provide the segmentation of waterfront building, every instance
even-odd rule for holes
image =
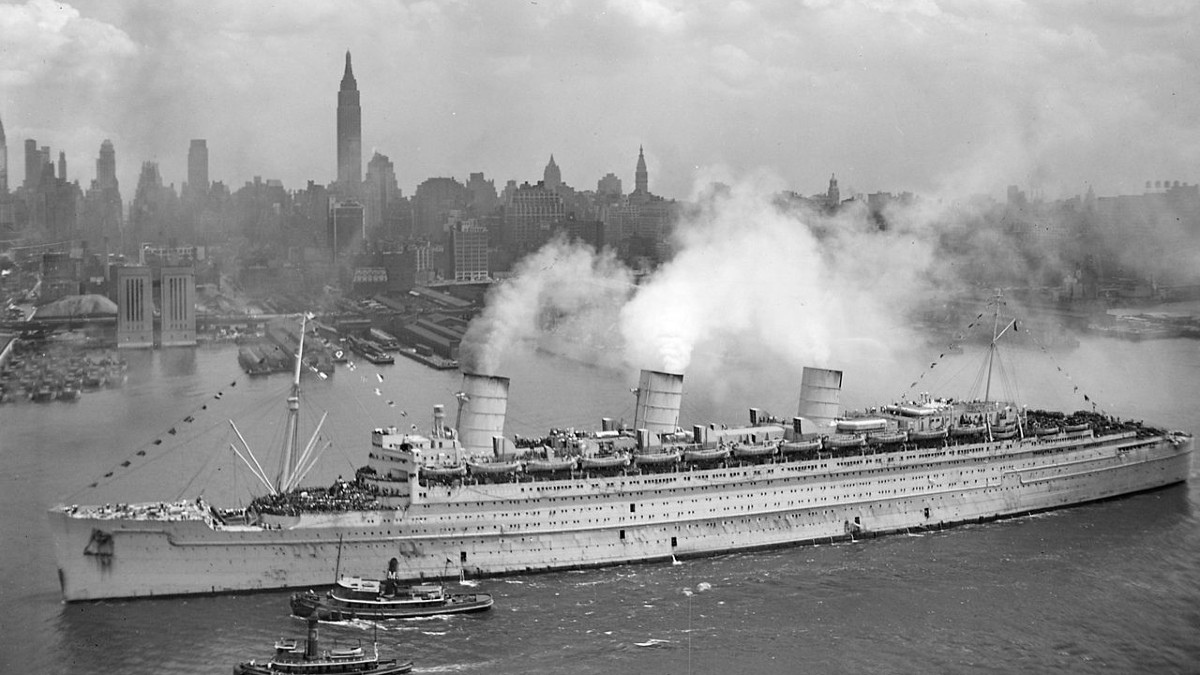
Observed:
[[[117,271],[117,348],[150,348],[154,346],[153,331],[153,295],[152,270],[148,267],[119,267]]]
[[[162,347],[177,346],[191,346],[196,344],[195,281],[194,266],[161,268],[160,281],[161,297],[160,310],[161,323],[160,342]]]
[[[361,116],[360,95],[352,69],[350,52],[347,50],[344,73],[338,94],[337,119],[337,183],[342,194],[349,196],[356,195],[362,182],[361,137]]]

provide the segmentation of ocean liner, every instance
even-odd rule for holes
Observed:
[[[367,464],[351,479],[318,488],[298,488],[309,453],[290,454],[280,481],[243,511],[221,510],[200,499],[167,503],[53,507],[49,512],[63,597],[68,601],[328,586],[338,569],[376,569],[384,559],[398,558],[400,578],[416,581],[464,574],[482,576],[649,561],[862,537],[1021,515],[1144,491],[1184,481],[1188,478],[1193,437],[1091,412],[1056,414],[996,401],[939,399],[926,395],[851,414],[840,412],[841,371],[804,369],[797,415],[783,422],[752,408],[745,427],[699,424],[686,431],[679,426],[683,375],[642,370],[632,428],[604,418],[598,431],[557,430],[540,439],[504,438],[509,379],[465,373],[454,427],[439,405],[428,433],[393,427],[373,429]],[[300,379],[298,369],[288,405],[294,423]]]

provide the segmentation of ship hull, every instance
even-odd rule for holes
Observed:
[[[276,519],[271,527],[215,527],[203,520],[159,521],[80,517],[57,507],[49,512],[63,594],[68,601],[327,586],[339,572],[369,574],[381,571],[387,558],[398,557],[401,577],[416,580],[459,575],[483,576],[650,561],[834,540],[989,520],[1054,509],[1145,491],[1185,481],[1190,473],[1191,437],[1090,437],[948,446],[944,448],[680,472],[457,487],[441,485],[416,486],[408,509],[309,514]]]

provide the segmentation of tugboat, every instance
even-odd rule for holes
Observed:
[[[355,619],[384,619],[411,618],[476,612],[490,609],[494,603],[492,595],[484,593],[459,593],[446,594],[442,584],[420,584],[409,586],[400,586],[393,577],[382,580],[363,579],[356,577],[341,577],[335,587],[322,596],[312,590],[293,594],[291,601],[292,613],[297,616],[326,621],[339,621]],[[394,558],[389,563],[389,578],[398,573],[398,560]]]
[[[380,659],[376,644],[373,655],[365,653],[361,646],[321,650],[317,639],[317,621],[314,616],[308,620],[308,636],[306,645],[301,649],[296,639],[284,638],[275,643],[275,653],[269,661],[260,664],[254,660],[236,665],[233,669],[234,675],[272,675],[278,673],[288,673],[298,675],[325,673],[369,673],[373,675],[395,675],[412,672],[413,666],[411,661],[401,663],[396,659]]]

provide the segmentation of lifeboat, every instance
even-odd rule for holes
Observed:
[[[993,428],[991,432],[992,438],[996,440],[1006,440],[1011,439],[1017,436],[1018,430],[1014,425],[1009,427]]]
[[[527,472],[549,472],[573,470],[576,466],[577,460],[573,457],[560,457],[556,458],[544,458],[526,460],[524,467]]]
[[[522,466],[521,462],[513,460],[514,461],[490,461],[478,462],[468,461],[467,466],[472,474],[479,475],[496,475],[521,472]]]
[[[424,466],[420,466],[420,474],[428,478],[455,478],[465,476],[467,472],[467,466],[460,464],[456,465],[440,465],[436,466],[432,465]]]
[[[726,459],[730,453],[730,448],[722,446],[721,447],[702,449],[699,448],[684,450],[683,457],[685,461],[699,463],[720,461]]]
[[[883,431],[887,428],[887,423],[884,419],[878,418],[856,418],[854,419],[843,419],[837,421],[837,428],[838,432],[851,434],[856,433],[862,433]]]
[[[579,460],[580,467],[584,469],[607,469],[624,467],[628,465],[630,461],[628,454],[624,453],[616,453],[616,454],[581,457]]]
[[[1088,430],[1091,426],[1086,422],[1078,424],[1067,425],[1063,427],[1063,431],[1069,433],[1076,433]]]
[[[978,425],[959,425],[952,428],[949,433],[954,437],[961,437],[972,436],[982,434],[986,431],[985,425],[980,424]]]
[[[866,436],[862,434],[848,434],[836,433],[828,436],[825,440],[824,444],[827,449],[836,450],[852,449],[862,447],[866,441]]]
[[[634,462],[640,466],[663,466],[675,463],[679,461],[681,454],[678,450],[673,451],[648,453],[640,453],[634,455]]]
[[[794,441],[787,441],[780,444],[780,451],[785,454],[819,451],[822,447],[822,440],[818,437],[813,439]]]
[[[771,444],[739,445],[733,447],[732,453],[736,458],[743,459],[759,459],[774,456],[780,449],[780,444]]]
[[[1059,426],[1045,427],[1034,426],[1033,431],[1034,435],[1039,436],[1048,436],[1058,434],[1060,430]]]
[[[944,439],[948,436],[948,429],[944,427],[939,429],[917,430],[908,430],[908,437],[910,441],[920,441]]]
[[[903,430],[890,431],[878,432],[868,434],[867,441],[869,443],[882,445],[897,444],[905,442],[908,438],[908,433]]]

